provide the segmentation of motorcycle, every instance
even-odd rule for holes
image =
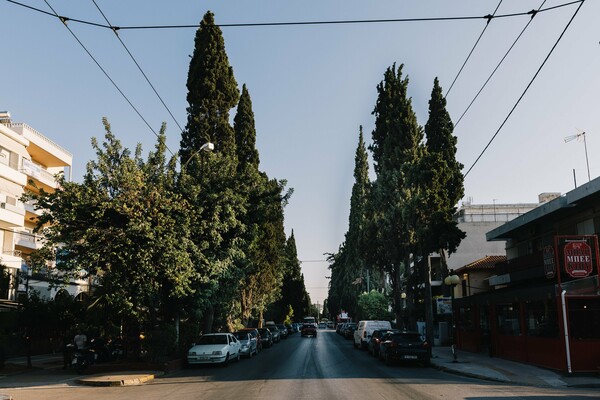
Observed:
[[[77,349],[75,345],[71,344],[67,346],[72,349],[73,356],[71,362],[71,368],[73,368],[80,374],[91,365],[92,365],[96,362],[97,356],[96,352],[92,349],[88,348],[81,349]]]

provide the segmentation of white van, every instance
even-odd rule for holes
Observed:
[[[362,320],[364,321],[359,321],[356,331],[354,333],[354,347],[357,348],[365,349],[368,347],[368,343],[372,335],[373,331],[378,330],[391,329],[391,323],[388,321]]]

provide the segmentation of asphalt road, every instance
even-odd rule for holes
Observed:
[[[600,398],[600,391],[596,389],[563,389],[526,387],[479,381],[449,374],[419,365],[402,365],[388,366],[369,356],[367,352],[354,349],[350,340],[346,340],[331,330],[320,330],[317,338],[302,338],[297,334],[250,359],[244,359],[227,367],[205,366],[190,368],[156,379],[153,383],[141,386],[111,387],[89,387],[76,385],[73,379],[36,383],[20,388],[0,389],[0,395],[11,395],[14,400],[51,399],[136,399],[140,400],[163,399],[262,399],[275,400],[308,399],[312,400],[325,399],[423,399],[467,399],[472,400],[517,398],[531,400],[550,398],[577,400]]]

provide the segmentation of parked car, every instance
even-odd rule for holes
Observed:
[[[336,325],[336,333],[343,335],[343,330],[345,326],[348,323],[340,323]]]
[[[268,325],[265,327],[270,330],[273,336],[273,343],[277,343],[281,341],[282,337],[278,327],[275,325]]]
[[[347,323],[344,328],[343,335],[346,339],[353,339],[354,333],[355,332],[357,328],[357,324],[355,323]]]
[[[396,361],[418,361],[424,363],[429,364],[431,357],[431,346],[423,337],[419,332],[409,331],[403,331],[399,332],[387,333],[381,340],[379,352],[379,358],[385,361],[388,365]]]
[[[302,325],[301,332],[301,336],[303,337],[308,336],[312,336],[317,337],[317,331],[316,324],[314,323],[305,323]]]
[[[325,322],[320,322],[318,325],[318,329],[326,329],[327,325]]]
[[[268,348],[272,347],[273,343],[273,336],[271,332],[268,328],[258,328],[258,331],[260,335],[260,340],[263,348]]]
[[[240,343],[240,354],[249,358],[258,353],[258,342],[257,338],[253,336],[251,332],[245,331],[239,331],[232,334],[237,338]]]
[[[330,322],[327,322],[327,328],[330,329],[334,329],[335,325],[336,324],[332,321],[328,321]]]
[[[262,349],[262,343],[261,336],[259,332],[258,328],[243,328],[238,331],[243,332],[249,332],[255,339],[256,337],[257,346],[257,350],[259,353]]]
[[[391,329],[391,324],[389,321],[371,320],[363,320],[358,322],[357,328],[353,336],[353,343],[355,348],[365,349],[368,347],[368,343],[374,330],[379,329]]]
[[[232,360],[240,360],[240,351],[241,345],[237,338],[230,333],[212,333],[203,335],[188,351],[187,358],[188,364],[221,364],[226,365]]]
[[[385,334],[390,333],[399,332],[399,330],[388,330],[385,329],[381,330],[374,330],[368,343],[368,350],[369,354],[375,357],[378,357],[379,353],[380,344],[382,339]]]
[[[287,327],[283,324],[276,324],[276,325],[280,332],[281,336],[283,339],[287,339],[289,335],[289,333]]]

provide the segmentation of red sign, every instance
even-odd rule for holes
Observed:
[[[568,275],[574,278],[581,278],[589,276],[593,272],[592,255],[592,251],[590,246],[584,242],[567,242],[564,247],[565,269]]]
[[[543,262],[545,275],[549,280],[555,276],[555,269],[554,248],[550,245],[543,248]]]

